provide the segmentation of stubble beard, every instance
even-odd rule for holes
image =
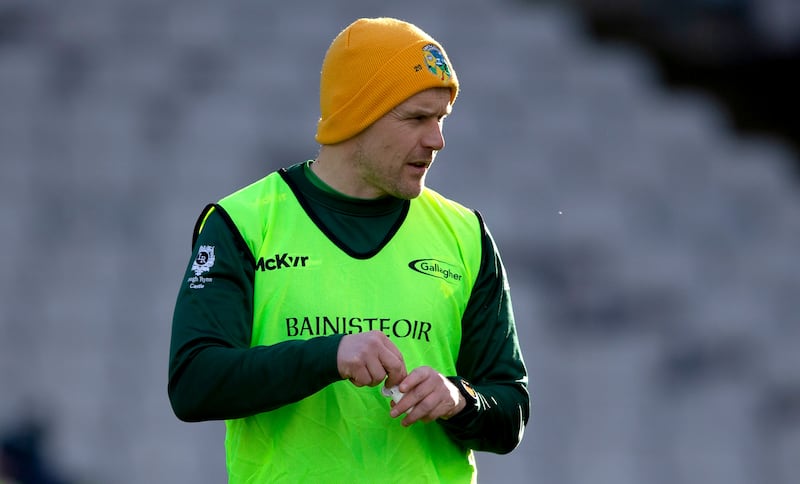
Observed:
[[[379,190],[384,192],[383,196],[388,195],[396,198],[408,200],[418,197],[424,188],[427,172],[423,174],[419,180],[419,185],[415,184],[413,188],[404,184],[403,172],[405,168],[405,163],[400,168],[400,172],[396,174],[389,171],[379,169],[380,163],[366,156],[361,146],[358,147],[353,156],[357,173],[359,173],[363,181]]]

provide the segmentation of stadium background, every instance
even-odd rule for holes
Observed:
[[[171,414],[165,391],[171,309],[188,257],[192,225],[201,207],[275,168],[314,157],[319,64],[332,37],[355,17],[389,15],[412,21],[441,40],[458,72],[463,90],[445,129],[448,144],[430,175],[429,185],[483,212],[505,255],[533,396],[532,419],[522,445],[508,457],[478,454],[481,482],[571,484],[686,483],[791,484],[800,476],[800,202],[798,192],[796,64],[800,35],[800,4],[791,0],[600,0],[548,1],[409,0],[387,4],[367,1],[163,0],[3,0],[0,9],[0,449],[6,464],[39,457],[30,468],[73,483],[224,483],[222,423],[184,424]]]

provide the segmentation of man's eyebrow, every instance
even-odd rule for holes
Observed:
[[[452,109],[448,103],[448,106],[444,112],[442,112],[437,108],[427,108],[422,106],[409,109],[407,113],[411,115],[418,116],[440,117],[444,117],[450,114]]]

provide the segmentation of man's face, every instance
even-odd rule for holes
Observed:
[[[445,144],[442,131],[444,117],[450,112],[450,90],[446,88],[432,88],[416,94],[397,106],[357,136],[354,156],[357,198],[376,198],[388,195],[404,199],[411,199],[419,196],[424,186],[426,174],[438,151],[444,148]]]

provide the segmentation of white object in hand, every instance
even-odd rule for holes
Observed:
[[[400,392],[397,385],[390,388],[382,387],[381,392],[384,396],[392,399],[397,404],[404,395],[402,392]]]

